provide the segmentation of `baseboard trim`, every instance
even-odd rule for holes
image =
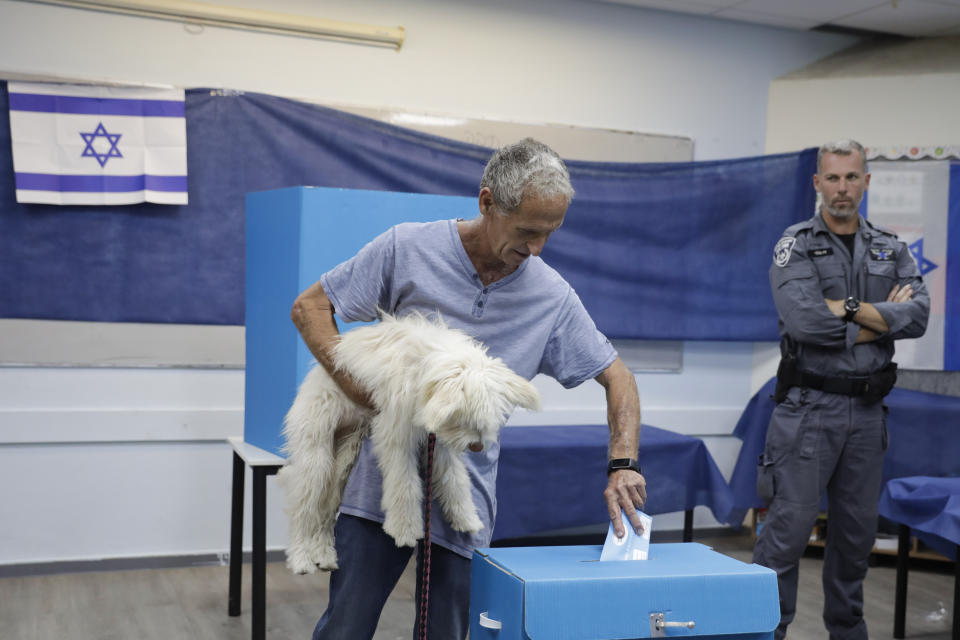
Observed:
[[[207,553],[205,554],[111,558],[88,560],[47,562],[0,565],[0,578],[52,575],[71,573],[181,568],[211,566],[227,566],[229,562],[229,553]],[[285,561],[283,549],[267,551],[266,558],[267,562]],[[252,563],[252,552],[243,552],[243,563]]]

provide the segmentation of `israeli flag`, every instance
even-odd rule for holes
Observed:
[[[925,335],[920,338],[897,341],[895,361],[904,369],[960,370],[960,263],[955,259],[960,253],[960,181],[955,181],[960,175],[948,160],[919,160],[889,161],[878,159],[870,162],[869,169],[872,175],[864,212],[869,220],[893,231],[905,242],[917,265],[929,292],[931,305],[929,321]]]
[[[9,82],[9,109],[17,202],[69,205],[119,205],[145,202],[187,205],[187,176],[185,98],[183,89],[136,88],[36,83]]]

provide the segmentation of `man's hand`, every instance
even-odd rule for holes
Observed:
[[[626,469],[612,472],[609,476],[608,486],[604,492],[610,518],[617,537],[623,537],[625,533],[620,514],[621,508],[638,534],[644,532],[637,509],[643,507],[647,496],[645,479],[642,475],[632,470]]]
[[[913,296],[914,292],[912,287],[909,283],[901,287],[895,284],[889,293],[886,299],[887,302],[897,302],[897,303],[909,301]]]
[[[860,309],[854,317],[853,321],[865,328],[871,330],[872,333],[861,333],[857,339],[857,343],[868,342],[888,331],[888,327],[884,319],[872,304],[865,302],[861,302]],[[910,283],[902,286],[895,284],[888,294],[886,302],[904,303],[910,301],[915,293]],[[824,299],[829,311],[839,318],[843,318],[846,312],[843,300]]]
[[[912,299],[914,292],[912,285],[907,284],[902,286],[896,285],[891,289],[886,298],[886,302],[894,302],[899,303],[906,302]],[[845,315],[844,300],[825,299],[825,302],[832,313],[841,318]]]
[[[844,306],[844,300],[825,299],[825,302],[828,308],[833,314],[839,318],[843,318],[846,313]]]

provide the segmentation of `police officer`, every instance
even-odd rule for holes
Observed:
[[[876,533],[883,458],[887,440],[882,399],[895,383],[894,340],[921,336],[926,328],[930,299],[910,251],[893,233],[866,221],[857,212],[870,180],[863,146],[852,140],[825,144],[819,151],[813,183],[820,197],[819,213],[809,220],[787,228],[775,248],[769,279],[779,316],[782,356],[773,412],[758,473],[758,491],[769,507],[754,550],[754,562],[777,571],[782,618],[774,638],[783,639],[796,610],[799,559],[806,547],[825,490],[828,498],[828,522],[822,581],[825,600],[823,618],[831,639],[866,639],[862,586]]]

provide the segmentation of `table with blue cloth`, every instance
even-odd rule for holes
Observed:
[[[960,477],[948,477],[912,476],[890,480],[885,486],[879,502],[880,515],[900,524],[898,551],[894,625],[893,638],[904,638],[909,554],[911,531],[927,545],[955,561],[955,577],[952,640],[960,640],[960,548]]]
[[[544,532],[608,523],[609,519],[603,492],[607,485],[609,430],[606,425],[508,427],[502,430],[497,487],[497,519],[493,534],[494,541],[521,538]],[[648,498],[644,511],[650,515],[686,511],[684,541],[692,537],[692,509],[700,504],[708,507],[721,522],[732,506],[732,496],[726,482],[702,440],[650,426],[641,428],[638,459],[647,482]]]
[[[960,476],[960,398],[929,393],[894,388],[884,401],[889,408],[886,423],[889,439],[883,467],[883,480],[914,475]],[[763,506],[756,487],[758,457],[764,451],[767,429],[775,404],[772,399],[776,381],[774,377],[764,385],[748,403],[733,433],[743,442],[730,482],[734,504],[726,519],[729,524],[739,525],[749,509]]]

